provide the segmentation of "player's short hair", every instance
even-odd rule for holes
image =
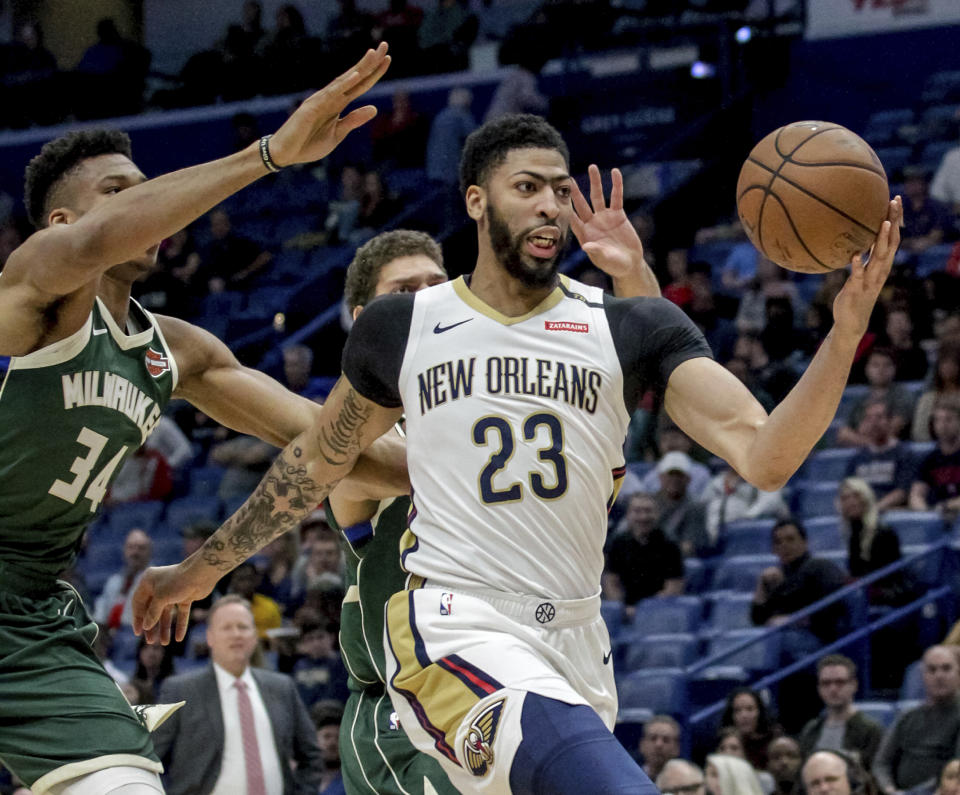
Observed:
[[[678,738],[682,734],[682,729],[679,723],[672,716],[665,714],[657,714],[652,717],[643,723],[644,734],[648,728],[654,725],[668,725],[674,730]]]
[[[425,233],[411,230],[398,229],[379,234],[358,248],[347,270],[345,285],[345,298],[348,308],[351,312],[358,306],[365,306],[373,299],[381,270],[395,259],[406,256],[424,255],[431,259],[442,269],[444,268],[442,251],[438,243]]]
[[[847,656],[839,654],[828,654],[818,660],[816,666],[818,674],[826,667],[831,666],[843,666],[854,680],[857,676],[857,666],[855,662]]]
[[[570,160],[569,150],[560,133],[542,117],[529,114],[509,114],[488,122],[477,129],[467,137],[460,160],[460,188],[463,195],[471,185],[483,185],[492,171],[504,162],[509,152],[518,149],[552,149],[558,151],[569,168]]]
[[[807,531],[800,521],[794,518],[780,519],[775,523],[771,530],[771,540],[774,540],[778,531],[785,527],[794,527],[798,532],[802,539],[807,540],[808,536]]]
[[[85,160],[105,154],[120,154],[132,158],[130,137],[122,131],[100,128],[94,129],[73,131],[46,143],[38,154],[29,163],[25,172],[24,202],[29,220],[37,229],[47,226],[48,205],[53,194],[63,179],[70,174]]]
[[[311,716],[317,729],[332,725],[339,725],[342,720],[344,711],[342,705],[337,701],[330,699],[325,699],[317,702],[311,707]]]
[[[233,604],[240,604],[253,616],[251,603],[245,598],[236,594],[228,594],[219,598],[213,602],[207,615],[206,621],[207,627],[211,626],[213,617],[220,608]]]

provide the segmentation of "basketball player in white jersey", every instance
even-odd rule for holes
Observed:
[[[640,242],[622,214],[622,184],[617,173],[608,209],[597,172],[591,170],[591,207],[572,184],[567,148],[556,130],[535,116],[510,116],[484,125],[467,140],[460,168],[468,215],[477,222],[479,255],[473,275],[411,294],[374,300],[358,318],[344,351],[343,374],[312,428],[285,449],[250,499],[196,554],[177,566],[149,570],[135,596],[135,627],[154,637],[168,630],[177,606],[177,636],[185,635],[188,604],[209,592],[219,577],[281,532],[292,527],[345,476],[358,454],[405,413],[413,501],[403,555],[409,585],[388,602],[385,641],[391,699],[416,747],[436,757],[459,789],[487,793],[656,793],[655,788],[610,733],[616,709],[607,633],[599,616],[599,587],[607,511],[623,470],[622,445],[630,410],[645,388],[662,389],[667,412],[693,439],[730,462],[744,478],[761,489],[779,489],[796,470],[828,426],[836,410],[855,352],[899,244],[900,201],[892,201],[866,267],[858,256],[834,307],[835,323],[798,385],[769,416],[735,377],[713,361],[704,339],[682,311],[661,298],[616,299],[556,275],[556,265],[571,228],[591,258],[614,267],[640,256]]]

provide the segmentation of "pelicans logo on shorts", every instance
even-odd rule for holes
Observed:
[[[488,707],[471,723],[464,741],[464,757],[468,768],[473,775],[481,777],[487,773],[494,760],[493,745],[499,725],[505,699],[500,699]]]

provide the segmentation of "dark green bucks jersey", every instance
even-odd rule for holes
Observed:
[[[350,674],[349,684],[354,690],[385,683],[385,656],[383,646],[384,606],[391,595],[404,588],[406,575],[400,564],[400,540],[407,528],[407,515],[410,505],[410,498],[403,497],[382,502],[379,511],[370,522],[341,529],[327,502],[325,508],[330,526],[340,531],[346,543],[346,579],[347,591],[342,605],[340,639],[342,657]]]
[[[128,335],[119,328],[98,298],[85,325],[71,336],[25,356],[0,359],[0,586],[41,589],[52,583],[58,573],[71,564],[84,529],[96,515],[111,480],[127,456],[139,447],[156,425],[176,383],[176,364],[154,319],[131,300],[130,318],[140,331]]]

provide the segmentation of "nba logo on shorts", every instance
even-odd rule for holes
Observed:
[[[389,721],[389,726],[390,730],[396,731],[400,729],[400,723],[399,718],[397,712],[393,711],[390,716]]]
[[[440,615],[445,616],[452,614],[452,602],[453,594],[448,592],[443,592],[440,597]]]

